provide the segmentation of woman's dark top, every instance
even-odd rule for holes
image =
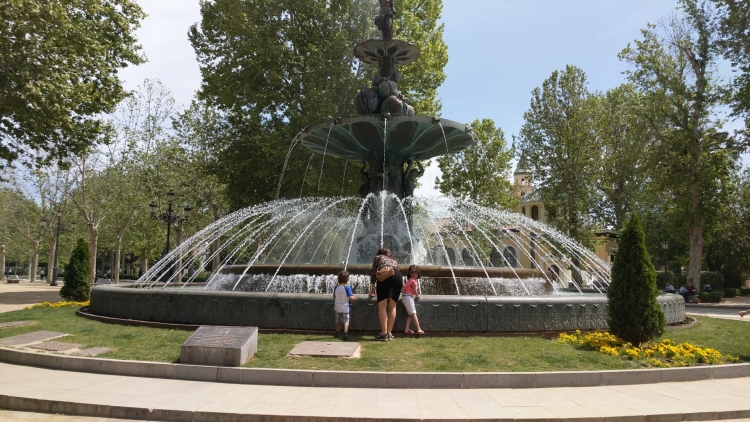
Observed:
[[[403,286],[403,277],[398,268],[398,263],[395,259],[382,255],[376,255],[373,261],[371,276],[371,284],[376,284],[377,301],[379,302],[389,298],[397,302]],[[391,266],[394,270],[394,275],[384,281],[378,282],[376,275],[378,269],[385,266]]]

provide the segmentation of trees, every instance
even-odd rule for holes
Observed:
[[[683,13],[658,26],[651,25],[643,32],[643,39],[636,41],[634,48],[628,47],[619,56],[633,66],[628,78],[643,91],[648,104],[643,110],[643,117],[647,119],[655,144],[648,152],[658,160],[653,181],[672,197],[690,240],[688,280],[699,286],[704,244],[704,230],[710,218],[710,210],[718,206],[727,191],[723,187],[743,147],[734,142],[733,138],[721,131],[722,122],[713,116],[715,108],[724,102],[723,91],[712,74],[715,58],[715,42],[710,25],[712,11],[704,4],[699,5],[691,0],[683,0]]]
[[[637,346],[663,333],[665,328],[665,318],[657,301],[658,291],[656,284],[656,273],[645,246],[645,236],[638,215],[634,213],[626,223],[618,240],[618,250],[611,272],[611,283],[607,290],[608,304],[608,313],[607,320],[610,332],[620,338]]]
[[[592,97],[593,128],[596,139],[598,160],[600,168],[596,173],[596,185],[600,194],[594,212],[600,223],[615,230],[619,230],[630,213],[637,209],[643,198],[648,181],[649,155],[644,153],[650,144],[650,140],[646,123],[640,112],[644,104],[644,97],[632,84],[623,84],[602,94],[597,94]]]
[[[586,87],[586,77],[581,69],[568,65],[564,71],[554,71],[550,77],[544,81],[542,87],[533,89],[530,108],[524,115],[525,122],[518,135],[520,154],[525,156],[546,209],[555,209],[556,213],[549,216],[549,222],[567,235],[582,243],[588,243],[590,235],[587,225],[587,215],[593,207],[596,195],[596,175],[598,168],[595,142],[591,109],[593,105]]]
[[[35,0],[5,0],[0,11],[0,168],[17,159],[25,163],[46,163],[60,160],[71,154],[80,153],[92,143],[103,128],[98,115],[112,111],[114,107],[125,95],[117,74],[118,69],[143,62],[134,32],[145,15],[137,4],[130,0],[65,0],[57,1]]]
[[[83,301],[89,299],[91,287],[91,270],[89,249],[83,238],[79,238],[76,243],[70,258],[65,268],[64,280],[64,284],[60,291],[60,295],[68,300]]]
[[[437,178],[435,182],[437,187],[442,193],[457,197],[470,199],[480,205],[491,207],[500,207],[512,209],[518,201],[513,194],[513,188],[509,180],[511,169],[511,162],[513,151],[507,146],[503,131],[495,125],[494,121],[490,119],[474,120],[471,125],[475,135],[474,143],[468,148],[456,154],[445,155],[436,159],[442,174],[442,178]]]
[[[732,83],[734,90],[732,101],[733,108],[736,115],[745,117],[746,131],[750,131],[750,30],[750,0],[711,0],[716,9],[712,23],[716,25],[717,31],[717,39],[716,46],[725,59],[729,60],[733,67],[740,71]]]
[[[359,88],[374,76],[374,69],[366,69],[353,55],[354,44],[375,36],[372,17],[378,8],[375,0],[283,2],[257,2],[246,0],[219,0],[201,4],[202,24],[191,27],[189,37],[201,66],[203,82],[199,97],[225,114],[230,127],[225,148],[220,153],[221,168],[214,173],[225,183],[234,208],[273,199],[290,142],[303,127],[340,116],[355,114],[353,99]],[[428,45],[399,85],[412,102],[432,114],[440,110],[434,89],[445,79],[441,69],[447,60],[441,27],[437,26],[441,0],[406,1],[399,6],[395,24],[397,38],[401,27],[408,35],[407,41],[425,41]],[[281,190],[281,196],[316,195],[340,195],[343,182],[345,192],[355,192],[360,183],[354,166],[349,166],[342,160],[327,158],[324,167],[320,156],[311,158],[309,151],[299,148],[291,155]],[[305,178],[308,162],[318,170]]]

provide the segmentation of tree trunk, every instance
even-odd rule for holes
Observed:
[[[690,231],[690,243],[689,258],[687,279],[688,283],[692,281],[695,288],[696,288],[696,292],[700,291],[700,276],[702,252],[704,244],[703,234],[703,230],[701,226],[693,226]]]
[[[1,244],[3,245],[0,245],[0,281],[6,280],[5,279],[5,244]]]
[[[212,261],[212,273],[217,273],[221,264],[220,254],[216,254]],[[210,204],[212,211],[214,223],[220,219],[220,211],[218,206],[213,203]],[[212,253],[216,253],[221,247],[221,238],[219,237],[213,242],[212,249]]]
[[[33,242],[33,251],[30,268],[29,273],[29,280],[32,284],[36,282],[36,274],[38,262],[39,242],[38,240]]]
[[[93,285],[96,279],[97,246],[98,240],[98,227],[93,223],[88,223],[89,237],[89,248],[91,259],[91,276],[90,281]]]
[[[121,250],[121,238],[119,235],[116,239],[115,250],[115,257],[114,262],[113,275],[112,279],[114,284],[119,284],[120,272]]]
[[[47,270],[46,279],[46,283],[49,284],[51,283],[53,274],[54,267],[56,263],[54,262],[55,254],[57,246],[56,241],[54,237],[50,237],[49,244],[49,252]]]

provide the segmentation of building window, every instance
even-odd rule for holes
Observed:
[[[531,218],[534,220],[538,220],[539,218],[539,210],[538,206],[535,205],[531,207]]]
[[[522,207],[521,210],[521,214],[525,216],[526,214],[525,207]]]
[[[517,268],[518,264],[515,249],[511,246],[509,246],[505,248],[503,255],[507,265],[513,268]]]
[[[474,260],[469,250],[467,249],[463,249],[462,254],[462,259],[465,266],[474,266]]]

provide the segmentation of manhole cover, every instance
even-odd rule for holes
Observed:
[[[16,321],[12,322],[0,323],[0,329],[4,328],[8,328],[22,326],[30,325],[35,323],[37,321]]]
[[[70,353],[73,355],[80,356],[84,356],[88,357],[97,356],[104,353],[115,350],[115,349],[104,347],[96,347],[92,348],[84,349]]]
[[[359,351],[360,347],[359,343],[337,342],[320,342],[306,341],[298,344],[289,354],[291,356],[310,356],[333,357],[344,357],[346,358],[359,357]]]
[[[50,341],[52,342],[45,342],[37,344],[30,345],[27,347],[31,348],[49,351],[61,351],[73,349],[80,347],[80,345],[78,344]]]

